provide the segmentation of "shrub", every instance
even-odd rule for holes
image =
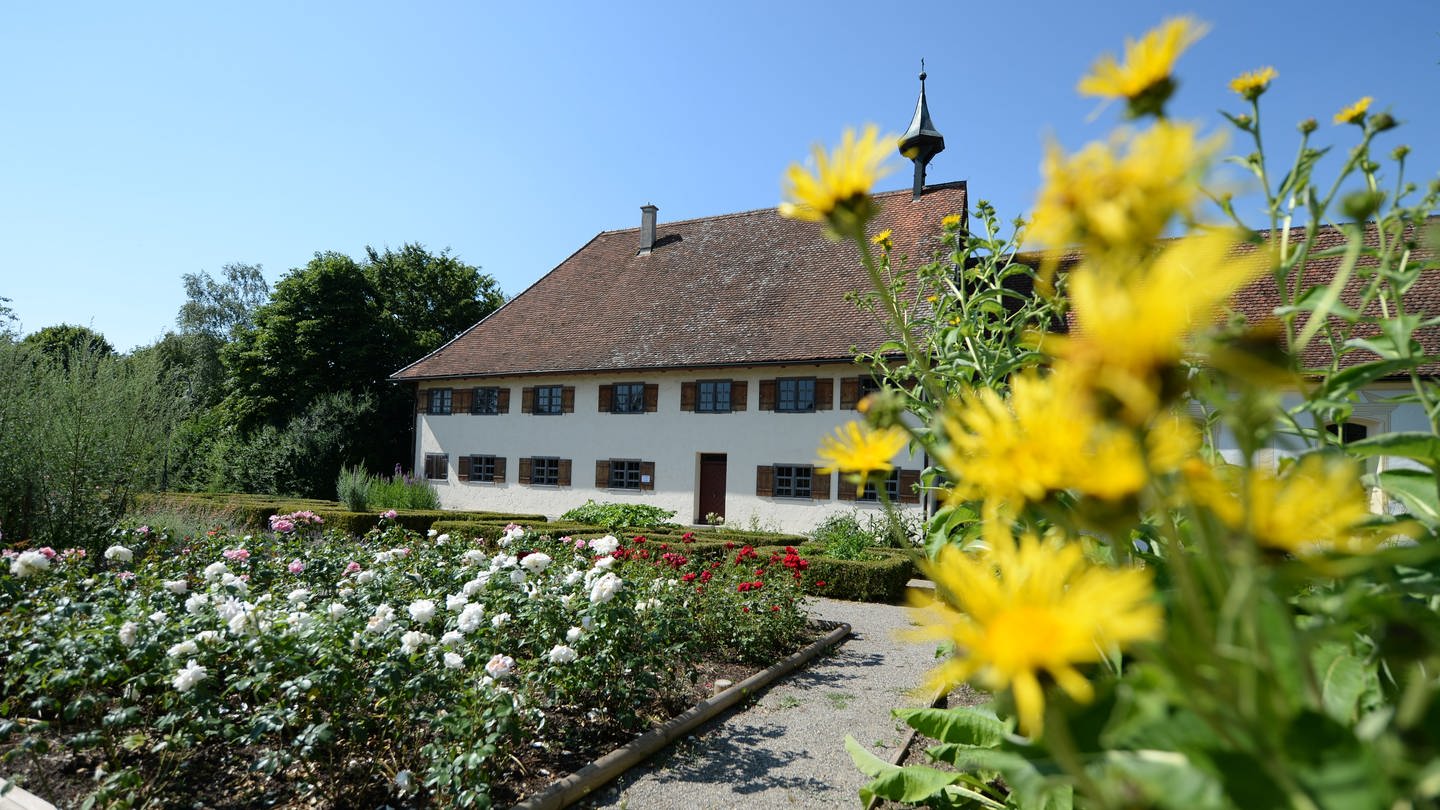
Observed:
[[[589,499],[584,505],[570,510],[561,516],[561,520],[596,525],[615,530],[623,527],[640,528],[652,528],[668,525],[668,521],[674,516],[675,512],[644,504],[598,503]]]
[[[342,467],[337,482],[337,496],[341,503],[349,510],[353,512],[369,512],[370,504],[371,477],[361,466],[357,465],[352,467]]]
[[[368,507],[373,510],[400,509],[413,509],[434,510],[439,509],[440,505],[438,493],[428,480],[404,473],[400,466],[396,465],[394,473],[389,479],[379,475],[370,479],[369,500]]]
[[[807,593],[841,600],[883,603],[896,603],[903,601],[908,582],[917,575],[917,567],[907,551],[877,548],[868,552],[871,556],[864,559],[837,559],[818,552],[818,548],[801,546],[798,550],[809,564],[804,572],[803,585]],[[766,548],[761,551],[772,555],[785,553],[785,548]]]
[[[879,556],[873,552],[877,545],[876,539],[868,529],[860,525],[858,512],[853,512],[832,514],[824,519],[811,533],[814,544],[823,555],[837,560],[856,560],[875,559]]]

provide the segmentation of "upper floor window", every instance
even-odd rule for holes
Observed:
[[[798,465],[774,465],[774,497],[810,498],[812,494],[813,472],[813,467]]]
[[[534,413],[541,414],[557,415],[563,413],[563,386],[555,385],[551,386],[537,386],[534,390]]]
[[[731,411],[732,384],[730,380],[713,380],[711,381],[698,381],[697,388],[696,411],[707,413],[727,413]]]
[[[427,413],[433,415],[447,415],[451,413],[452,401],[452,388],[436,388],[428,390],[428,402]]]
[[[612,385],[611,413],[621,414],[644,413],[646,409],[645,402],[645,385],[641,383],[621,383]]]
[[[782,412],[813,412],[816,408],[815,385],[816,381],[814,377],[796,377],[777,379],[777,397],[775,410]]]
[[[431,480],[446,480],[448,477],[448,455],[444,454],[426,454],[424,470],[425,478]]]
[[[500,413],[500,387],[478,387],[473,390],[472,395],[470,413],[478,415],[492,415]]]

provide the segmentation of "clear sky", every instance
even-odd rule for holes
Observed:
[[[260,2],[220,4],[187,2],[11,3],[0,12],[0,284],[27,332],[60,322],[92,326],[123,351],[164,335],[183,300],[180,275],[238,262],[262,264],[271,283],[321,250],[351,254],[413,241],[452,252],[495,276],[514,296],[600,231],[638,226],[640,205],[654,202],[662,222],[776,205],[782,171],[818,141],[834,143],[845,126],[874,122],[898,134],[914,111],[919,58],[926,58],[931,111],[948,147],[931,165],[930,181],[969,180],[972,197],[990,199],[1009,218],[1031,206],[1046,138],[1074,147],[1105,135],[1119,112],[1078,96],[1073,87],[1095,58],[1174,14],[1193,13],[1213,28],[1180,62],[1181,89],[1173,113],[1220,126],[1216,109],[1241,110],[1225,83],[1239,72],[1273,64],[1281,76],[1265,99],[1275,152],[1289,154],[1297,120],[1319,119],[1322,142],[1350,143],[1355,129],[1330,125],[1332,113],[1365,94],[1407,124],[1381,143],[1412,145],[1411,175],[1424,183],[1440,169],[1440,4],[1427,0],[1175,3],[1168,0],[882,3],[741,1],[700,3]],[[884,188],[908,188],[908,165],[898,161]]]

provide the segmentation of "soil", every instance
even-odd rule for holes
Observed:
[[[352,759],[353,780],[333,781],[334,768],[327,775],[328,783],[311,788],[318,774],[307,774],[303,766],[292,767],[279,777],[270,777],[251,768],[255,758],[232,744],[218,744],[190,750],[174,763],[171,777],[147,806],[178,810],[182,808],[213,808],[217,810],[246,810],[250,808],[306,808],[310,810],[340,810],[344,808],[429,807],[425,797],[395,797],[393,781],[376,782],[372,763]],[[569,749],[535,743],[513,753],[491,789],[496,807],[508,806],[548,787],[551,783],[615,749],[647,730],[628,731],[602,721],[588,723]],[[0,773],[59,808],[77,807],[97,787],[96,770],[101,758],[87,751],[77,754],[57,746],[42,755],[20,755],[6,762],[16,743],[0,744]],[[645,708],[657,726],[713,695],[715,680],[724,679],[739,683],[765,667],[722,660],[704,661],[697,666],[689,693]],[[821,634],[811,631],[798,646],[811,644]],[[351,756],[371,757],[374,752],[350,752]]]

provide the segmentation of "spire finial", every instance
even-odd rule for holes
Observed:
[[[925,86],[926,74],[924,61],[922,57],[919,77],[921,84],[920,94],[910,126],[900,140],[899,149],[902,155],[914,162],[915,173],[912,199],[918,200],[923,190],[926,167],[932,158],[944,149],[944,139],[931,120],[926,97]]]

